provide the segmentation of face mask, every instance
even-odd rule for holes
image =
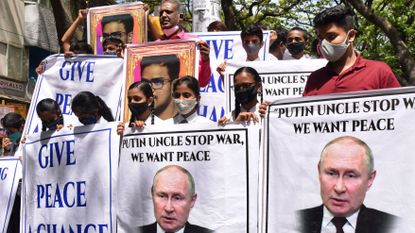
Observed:
[[[174,102],[176,107],[181,115],[185,115],[189,113],[194,109],[197,104],[197,100],[196,99],[182,100],[178,99],[174,99]]]
[[[115,51],[106,51],[105,50],[104,55],[117,55],[117,52]]]
[[[21,132],[17,131],[13,133],[12,132],[9,136],[8,134],[8,138],[9,138],[11,142],[16,142],[20,139],[21,135]]]
[[[97,123],[97,120],[95,116],[86,116],[88,117],[79,118],[79,121],[84,125],[88,125]]]
[[[179,26],[177,25],[171,28],[163,29],[164,34],[168,37],[169,37],[175,33],[179,30]]]
[[[249,43],[247,44],[243,44],[243,48],[244,48],[247,54],[258,54],[261,48],[261,45],[259,44]]]
[[[304,51],[305,45],[305,43],[303,42],[293,42],[288,44],[287,43],[287,48],[292,55],[297,55]]]
[[[130,110],[131,111],[133,116],[136,117],[144,113],[148,108],[148,103],[146,102],[142,102],[144,103],[129,103],[128,106]]]
[[[254,85],[241,91],[235,92],[235,97],[238,103],[239,103],[243,104],[248,102],[252,100],[252,99],[256,99],[257,97],[256,85]]]
[[[48,129],[51,130],[55,130],[57,129],[57,125],[63,125],[63,117],[61,116],[59,117],[55,120],[49,123],[45,123],[45,127],[44,130]]]
[[[345,53],[350,43],[346,43],[349,33],[349,31],[346,36],[346,39],[340,44],[333,44],[329,42],[325,39],[321,42],[320,49],[320,51],[324,57],[325,58],[329,61],[331,62],[335,62],[339,60]]]

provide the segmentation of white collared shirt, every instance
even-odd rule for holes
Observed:
[[[334,224],[330,221],[334,218],[334,216],[324,205],[323,211],[323,215],[321,231],[323,233],[336,233],[336,228]],[[343,227],[343,229],[344,233],[355,233],[357,221],[357,219],[360,209],[353,214],[345,219],[347,219],[346,223]]]
[[[182,115],[181,114],[177,114],[173,119],[174,124],[180,124],[185,118],[187,122],[188,123],[206,123],[211,122],[211,121],[204,117],[197,115],[197,111],[195,111],[195,112],[186,118]]]
[[[166,233],[160,226],[157,222],[157,233]],[[185,226],[183,227],[177,231],[174,232],[176,233],[184,233],[184,230]]]

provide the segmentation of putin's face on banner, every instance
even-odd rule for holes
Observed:
[[[184,227],[187,221],[189,214],[195,203],[197,195],[193,193],[190,184],[188,175],[187,175],[176,167],[169,167],[155,175],[153,183],[152,196],[156,221],[165,232],[174,232]]]
[[[357,211],[363,203],[366,193],[373,183],[376,173],[375,171],[369,172],[369,164],[367,156],[365,154],[365,148],[362,146],[349,139],[344,139],[328,146],[322,153],[322,157],[319,166],[319,177],[321,188],[321,195],[323,203],[332,214],[337,217],[348,217]]]

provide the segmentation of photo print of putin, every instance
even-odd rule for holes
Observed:
[[[336,138],[328,143],[322,150],[318,167],[321,197],[323,204],[313,208],[301,210],[297,212],[300,221],[302,233],[318,233],[322,232],[329,233],[387,233],[392,232],[393,226],[397,219],[397,217],[387,213],[374,209],[366,207],[363,203],[367,192],[373,184],[376,176],[376,171],[374,168],[374,158],[371,150],[367,144],[358,138],[350,136],[344,136]]]
[[[175,232],[180,233],[212,233],[213,231],[206,228],[191,224],[187,221],[191,210],[194,206],[197,199],[197,194],[195,190],[195,183],[193,177],[187,169],[177,165],[168,165],[157,171],[153,179],[153,183],[151,189],[151,193],[154,210],[155,222],[151,224],[139,227],[136,232],[141,233],[171,233]]]

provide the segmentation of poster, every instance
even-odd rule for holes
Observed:
[[[122,139],[119,171],[118,202],[118,220],[119,232],[148,232],[156,226],[156,221],[166,231],[175,231],[186,223],[185,232],[189,223],[198,232],[257,232],[257,203],[259,148],[259,128],[257,124],[247,127],[240,125],[231,125],[224,127],[220,127],[210,124],[195,124],[173,125],[169,128],[163,127],[147,127],[141,131],[126,131]],[[160,199],[171,200],[167,205],[160,204]],[[175,178],[177,174],[181,174],[180,178]],[[173,189],[163,189],[169,186]],[[194,180],[192,186],[190,180]],[[192,199],[196,193],[196,198]]]
[[[92,47],[95,54],[103,54],[103,47],[102,43],[105,39],[110,37],[120,39],[124,44],[137,43],[143,43],[147,41],[147,16],[144,9],[144,5],[141,1],[137,3],[124,4],[89,8],[87,19],[88,30],[88,42]]]
[[[123,113],[123,96],[124,80],[122,75],[123,61],[121,58],[109,56],[101,56],[79,55],[66,59],[61,55],[51,55],[45,61],[44,72],[38,78],[30,106],[29,112],[27,116],[24,130],[24,134],[29,134],[41,131],[42,127],[42,123],[36,112],[36,107],[38,102],[46,98],[54,99],[58,104],[61,110],[64,120],[65,125],[70,125],[77,126],[81,125],[76,116],[72,113],[71,106],[72,98],[78,93],[82,91],[89,91],[103,99],[103,100],[111,110],[115,120],[120,120]]]
[[[19,180],[22,176],[21,164],[18,158],[10,157],[4,157],[0,159],[0,219],[0,233],[6,233],[10,217],[15,199],[16,193],[18,186]]]
[[[126,49],[124,70],[127,90],[132,83],[143,79],[148,81],[153,85],[155,100],[155,108],[157,112],[163,112],[162,107],[167,106],[173,101],[171,95],[171,89],[172,81],[183,76],[188,75],[192,76],[198,79],[198,65],[200,53],[197,45],[196,40],[189,39],[187,40],[169,40],[136,45],[128,45]],[[128,103],[125,101],[125,112],[124,121],[128,121],[129,117]],[[154,83],[161,83],[161,87],[155,87]],[[127,99],[127,92],[125,92],[125,99]]]
[[[264,142],[265,179],[264,186],[265,207],[263,211],[264,218],[261,222],[262,232],[318,232],[326,226],[330,227],[330,220],[323,220],[323,209],[336,216],[354,216],[356,231],[371,232],[415,232],[414,215],[414,205],[411,201],[414,197],[415,182],[407,178],[415,176],[413,168],[414,161],[412,143],[415,138],[412,127],[415,111],[415,88],[389,89],[329,95],[316,97],[308,97],[277,101],[271,105],[265,126],[266,136]],[[361,207],[362,202],[365,207]]]
[[[110,233],[115,232],[116,221],[115,194],[117,167],[119,156],[119,136],[116,132],[117,123],[98,124],[79,127],[75,127],[71,129],[65,128],[55,132],[51,131],[28,135],[24,147],[24,166],[21,223],[21,233],[38,232],[89,232]]]

